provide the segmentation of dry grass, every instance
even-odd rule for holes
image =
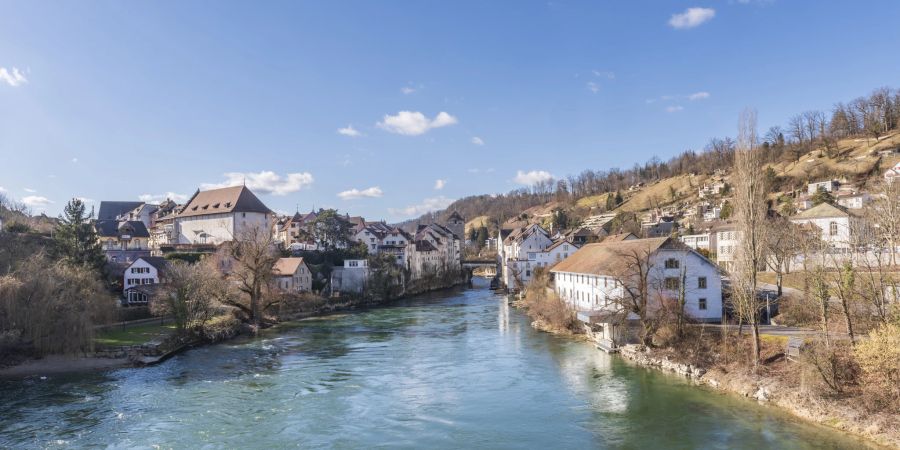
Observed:
[[[665,179],[644,187],[630,196],[616,211],[625,211],[630,212],[646,210],[658,205],[665,205],[672,202],[671,192],[671,188],[675,189],[677,197],[679,201],[692,201],[696,199],[698,194],[698,188],[702,186],[706,178],[702,176],[681,175],[674,177]]]
[[[487,227],[490,222],[490,217],[486,215],[481,215],[483,216],[478,216],[468,221],[465,225],[465,230],[466,236],[473,229],[477,229],[483,226]]]

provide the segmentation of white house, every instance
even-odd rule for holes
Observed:
[[[824,181],[810,183],[808,185],[808,194],[812,195],[821,190],[830,193],[838,190],[839,186],[839,182],[836,180],[828,180]]]
[[[887,183],[891,183],[896,180],[900,179],[900,161],[891,168],[886,171],[884,175],[884,178]]]
[[[165,282],[166,271],[169,263],[165,258],[146,256],[139,258],[126,267],[123,276],[123,295],[127,303],[132,305],[137,304],[148,304],[148,292],[141,288],[148,285],[158,285]]]
[[[638,316],[624,311],[622,305],[628,301],[628,290],[634,291],[646,280],[651,313],[660,310],[664,304],[677,301],[683,294],[686,315],[694,320],[704,322],[720,322],[722,317],[722,292],[720,272],[717,266],[694,250],[671,238],[661,237],[589,244],[551,269],[554,279],[554,288],[559,297],[580,313],[579,318],[590,323],[605,344],[614,349],[624,330],[620,328],[624,319],[635,320]],[[642,268],[638,270],[636,261],[640,261]]]
[[[275,284],[277,288],[285,292],[292,292],[296,293],[312,291],[312,275],[307,265],[302,258],[296,257],[288,257],[277,260],[272,270]]]
[[[736,255],[740,241],[741,233],[734,224],[725,224],[713,228],[710,232],[715,234],[715,260],[718,265],[727,270],[734,270]]]
[[[841,195],[837,196],[837,201],[840,206],[851,209],[862,209],[865,205],[871,201],[871,195],[862,191],[861,193],[856,193]]]
[[[535,267],[551,267],[563,260],[567,258],[582,246],[577,245],[564,239],[559,239],[542,251],[536,253],[535,263]]]
[[[209,244],[216,245],[233,240],[245,232],[257,228],[267,231],[271,229],[271,221],[272,211],[267,207],[245,186],[235,186],[205,191],[197,191],[175,217],[175,231],[178,244]]]
[[[548,232],[539,225],[533,224],[512,230],[502,241],[498,254],[501,265],[501,282],[509,289],[514,290],[521,289],[530,282],[533,270],[536,266],[538,253],[542,252],[553,244]]]
[[[712,253],[716,253],[716,233],[709,232],[711,233],[703,233],[699,234],[685,235],[680,238],[681,242],[687,246],[696,250],[702,249]]]
[[[449,227],[436,223],[419,226],[412,242],[407,248],[408,252],[408,262],[407,266],[410,272],[410,279],[415,280],[428,273],[451,272],[461,270],[462,237],[456,235]],[[386,236],[385,240],[400,239],[400,237],[390,238]]]
[[[366,287],[369,275],[368,261],[364,259],[358,260],[354,260],[346,259],[344,263],[343,267],[335,267],[332,272],[330,282],[331,293],[334,296],[340,293],[361,293]]]
[[[859,230],[863,220],[842,207],[826,203],[822,203],[790,218],[791,222],[798,224],[808,224],[816,226],[821,232],[821,239],[832,248],[845,249],[851,247],[851,240]]]

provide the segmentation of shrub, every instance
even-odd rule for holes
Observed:
[[[862,372],[863,386],[866,392],[870,394],[873,399],[881,399],[880,406],[885,406],[900,411],[900,324],[885,324],[869,333],[869,339],[860,341],[855,348],[854,354]]]
[[[558,330],[567,330],[578,333],[582,331],[577,322],[575,312],[549,288],[549,276],[542,268],[534,271],[533,278],[526,292],[524,303],[529,315],[536,319],[542,320]]]
[[[233,314],[227,313],[218,315],[200,324],[197,331],[199,336],[205,340],[212,342],[218,342],[233,337],[239,332],[241,323]]]
[[[853,357],[852,348],[844,344],[834,344],[829,347],[817,342],[808,345],[804,352],[804,360],[806,368],[814,377],[819,379],[818,389],[821,393],[836,394],[842,394],[852,385],[856,383],[859,368]]]

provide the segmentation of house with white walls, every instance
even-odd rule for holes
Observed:
[[[820,231],[820,239],[830,247],[836,249],[848,249],[852,244],[851,240],[855,237],[863,223],[863,219],[855,213],[843,207],[825,203],[818,205],[791,217],[790,221],[799,225],[813,225]]]
[[[166,272],[169,266],[169,261],[161,257],[144,256],[139,258],[127,266],[124,271],[123,278],[123,296],[125,304],[130,305],[146,305],[151,298],[157,286],[166,282]],[[145,288],[148,286],[152,287],[149,289]]]
[[[207,245],[218,245],[224,242],[229,242],[256,228],[270,232],[272,220],[272,211],[265,205],[245,186],[233,186],[224,188],[196,192],[175,217],[174,224],[178,244]]]
[[[625,338],[628,324],[638,318],[625,307],[634,293],[645,285],[650,314],[659,313],[664,305],[683,299],[685,314],[693,320],[701,322],[720,322],[722,317],[722,287],[719,267],[693,249],[672,238],[660,237],[588,244],[551,269],[556,294],[579,313],[578,318],[589,325],[600,343],[613,349]]]
[[[510,290],[522,290],[532,279],[533,271],[537,266],[537,255],[555,243],[550,238],[549,233],[539,225],[533,224],[511,230],[503,239],[498,254],[501,266],[500,280],[505,287]],[[501,238],[504,233],[501,229]]]
[[[273,280],[276,288],[283,292],[294,293],[309,292],[312,288],[312,273],[302,257],[284,257],[278,259],[274,265],[272,270]]]

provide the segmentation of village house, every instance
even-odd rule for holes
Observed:
[[[409,248],[408,267],[411,279],[415,280],[426,274],[449,273],[461,271],[462,243],[462,238],[445,226],[435,223],[426,225],[419,225],[412,244]]]
[[[296,257],[279,258],[272,269],[274,282],[277,288],[284,292],[296,293],[312,291],[312,275],[307,265],[302,258]]]
[[[501,281],[506,288],[512,290],[520,290],[531,281],[537,258],[537,253],[545,250],[553,244],[548,232],[539,225],[533,224],[509,231],[507,235],[503,237],[504,230],[500,230],[502,243],[498,255],[501,265]]]
[[[352,293],[359,294],[365,289],[369,276],[368,260],[364,259],[345,259],[342,267],[335,267],[332,271],[329,283],[331,291],[331,295],[334,296],[338,293]]]
[[[131,263],[142,257],[151,257],[151,250],[149,244],[150,235],[143,221],[136,221],[98,220],[93,223],[102,249],[108,261],[115,263]]]
[[[827,203],[823,203],[790,217],[790,221],[799,225],[814,225],[820,232],[821,240],[834,249],[848,249],[852,245],[851,240],[858,232],[863,223],[862,219],[845,208]]]
[[[741,233],[733,223],[725,223],[713,227],[710,234],[715,234],[715,247],[709,247],[715,249],[715,260],[718,265],[724,269],[729,271],[734,270]]]
[[[284,248],[288,248],[294,250],[314,250],[317,248],[312,237],[312,225],[317,217],[316,213],[311,211],[310,213],[304,214],[297,212],[293,216],[280,218],[275,224],[275,240]]]
[[[254,229],[271,230],[271,221],[272,211],[267,207],[245,186],[233,186],[224,188],[196,192],[175,217],[174,223],[178,244],[201,245],[218,245],[224,242],[229,242]]]
[[[837,196],[837,202],[839,205],[849,209],[861,209],[872,200],[870,194],[863,192],[859,193],[850,193]]]
[[[169,266],[169,261],[161,257],[146,256],[139,258],[126,267],[123,276],[123,299],[126,305],[146,305],[158,289],[158,285],[162,284],[166,282],[166,271]]]
[[[599,344],[609,350],[629,339],[628,328],[638,317],[623,307],[628,301],[630,292],[634,293],[644,286],[647,293],[650,314],[656,314],[664,305],[676,301],[684,295],[684,313],[694,321],[719,323],[722,318],[722,292],[720,272],[716,265],[697,252],[672,238],[634,239],[588,244],[549,270],[553,275],[553,288],[559,297],[578,312],[578,318],[590,326]]]
[[[716,233],[711,233],[704,233],[681,236],[680,240],[687,246],[696,250],[705,250],[711,254],[716,252]]]
[[[807,194],[812,195],[819,191],[830,192],[828,193],[834,192],[838,190],[840,185],[839,181],[835,180],[828,180],[824,181],[821,181],[808,184],[808,189]]]
[[[891,168],[887,170],[884,174],[884,178],[887,183],[892,183],[895,181],[900,180],[900,161]]]
[[[96,220],[100,221],[101,220],[116,221],[123,220],[135,220],[128,217],[129,213],[130,213],[144,205],[144,202],[138,201],[101,201],[98,210]]]
[[[150,214],[150,225],[149,229],[150,237],[150,246],[154,251],[158,251],[163,247],[174,245],[177,241],[177,237],[175,233],[174,218],[178,211],[178,206],[176,202],[170,199],[167,199],[160,204],[154,212]]]

